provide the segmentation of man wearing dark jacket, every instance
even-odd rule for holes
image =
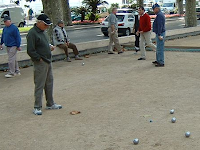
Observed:
[[[153,32],[155,32],[156,36],[157,49],[156,54],[156,61],[152,63],[157,67],[164,67],[164,51],[165,35],[165,17],[161,11],[160,10],[160,6],[158,4],[154,4],[152,8],[153,8],[155,14],[157,15],[155,21],[154,19],[153,28]]]
[[[31,58],[33,62],[34,68],[34,73],[35,93],[35,101],[33,113],[36,115],[42,115],[42,105],[43,89],[45,92],[47,104],[46,102],[46,109],[60,109],[63,107],[62,106],[55,103],[54,104],[53,93],[53,81],[52,66],[51,62],[52,56],[51,51],[55,49],[54,48],[53,46],[49,45],[48,38],[45,31],[48,27],[52,24],[49,18],[44,14],[40,14],[37,19],[37,23],[34,26],[29,32],[27,36],[27,52],[28,54]]]
[[[2,36],[1,38],[0,49],[3,49],[2,44],[5,44],[6,48],[7,46],[8,59],[9,73],[4,76],[7,78],[11,78],[16,76],[17,75],[21,75],[20,72],[17,60],[16,59],[17,55],[17,51],[19,51],[21,50],[20,46],[21,42],[21,39],[20,34],[18,28],[14,25],[12,24],[11,19],[7,14],[5,17],[4,15],[4,22],[5,26],[3,30]]]
[[[139,29],[139,16],[137,12],[135,14],[135,21],[133,29],[133,33],[135,34],[135,49],[137,53],[140,49],[139,46],[139,41],[140,35],[138,34],[136,34]]]

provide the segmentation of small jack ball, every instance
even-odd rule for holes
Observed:
[[[138,140],[137,138],[133,140],[133,142],[136,146],[139,142],[139,138]]]
[[[187,137],[190,137],[191,133],[189,131],[185,133],[186,138]]]
[[[173,109],[171,109],[170,112],[170,114],[174,114],[175,110]]]
[[[172,118],[171,122],[174,123],[176,122],[176,118],[174,118],[176,117]]]

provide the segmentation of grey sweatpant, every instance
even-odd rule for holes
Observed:
[[[118,52],[121,51],[122,48],[121,47],[119,43],[118,35],[118,31],[117,30],[113,33],[111,33],[111,28],[109,28],[108,31],[109,35],[109,39],[108,52],[113,52],[113,43],[116,45],[114,45]]]
[[[19,73],[20,72],[17,60],[16,59],[17,53],[17,49],[16,48],[18,47],[14,46],[12,47],[7,47],[8,60],[9,72],[12,74]]]
[[[53,95],[53,78],[52,69],[52,65],[51,63],[49,64],[43,61],[37,61],[39,62],[34,62],[34,74],[35,92],[35,101],[34,108],[42,108],[42,104],[43,90],[45,91],[46,101],[46,106],[52,106],[54,104]]]
[[[155,51],[156,51],[156,45],[153,44],[151,38],[151,32],[150,31],[142,33],[140,35],[140,44],[141,58],[146,58],[146,57],[145,42],[147,45],[148,46]]]

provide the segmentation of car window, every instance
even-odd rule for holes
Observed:
[[[126,12],[130,13],[133,13],[133,10],[129,10]]]
[[[134,18],[134,16],[133,15],[129,15],[128,18]]]
[[[173,7],[174,3],[165,3],[164,2],[163,7]]]
[[[118,13],[133,13],[134,10],[118,10],[117,14]]]
[[[130,22],[134,22],[134,16],[133,15],[129,15],[128,18],[129,23]]]
[[[1,18],[4,18],[4,14],[5,15],[11,16],[10,15],[9,11],[7,11],[3,12],[3,14],[1,16]]]
[[[118,22],[122,22],[123,21],[125,16],[123,15],[116,15],[116,16],[118,20]]]
[[[200,12],[200,8],[196,8],[196,12]]]

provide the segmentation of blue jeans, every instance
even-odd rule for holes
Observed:
[[[164,32],[160,35],[163,36],[163,40],[160,40],[158,35],[156,35],[157,50],[156,51],[156,59],[159,64],[164,64],[165,63],[164,60],[164,50],[165,36],[165,32]]]

